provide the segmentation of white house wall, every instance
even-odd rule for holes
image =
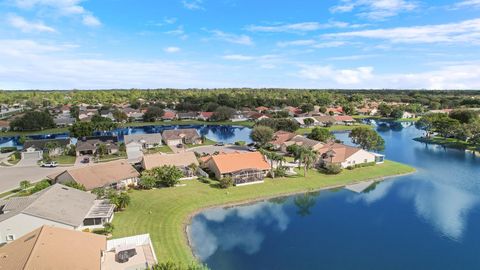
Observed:
[[[341,163],[342,167],[345,168],[349,166],[353,166],[359,164],[374,162],[375,162],[375,155],[372,154],[364,150],[360,150],[345,160],[345,162]],[[367,162],[364,161],[366,160]]]

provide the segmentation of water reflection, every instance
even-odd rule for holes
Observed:
[[[294,198],[294,203],[297,208],[297,213],[298,215],[303,217],[307,216],[311,214],[311,210],[315,205],[316,201],[316,197],[317,197],[319,193],[317,192],[313,192],[315,193],[309,193],[298,195]]]
[[[289,223],[289,218],[283,208],[283,204],[280,204],[267,201],[250,205],[236,207],[234,208],[216,208],[205,211],[195,217],[189,227],[189,232],[191,243],[196,255],[203,261],[207,259],[219,249],[228,251],[229,250],[238,249],[247,254],[253,254],[259,251],[262,243],[265,237],[260,227],[267,226],[271,228],[275,228],[279,231],[285,231]],[[222,226],[222,223],[226,222],[230,219],[236,220],[227,226]]]

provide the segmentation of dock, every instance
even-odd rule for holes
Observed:
[[[346,189],[356,193],[361,193],[373,184],[375,182],[372,180],[368,181],[367,181],[355,184],[350,185],[346,185],[345,188]]]

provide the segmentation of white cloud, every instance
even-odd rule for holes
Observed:
[[[308,39],[306,40],[299,40],[287,41],[279,42],[278,41],[277,46],[282,47],[299,46],[309,46],[313,45],[317,43],[315,40]]]
[[[166,34],[176,36],[183,40],[187,39],[188,37],[188,36],[185,32],[183,25],[179,25],[178,27],[172,30],[171,30],[164,32]]]
[[[181,49],[178,47],[166,47],[165,49],[164,47],[164,52],[169,53],[175,53],[180,52]]]
[[[407,27],[401,27],[385,29],[380,29],[356,31],[330,34],[323,35],[325,37],[349,37],[366,38],[387,40],[394,43],[469,43],[480,44],[480,19],[472,19],[456,23]]]
[[[252,40],[249,36],[241,34],[240,35],[229,33],[224,32],[219,30],[211,30],[213,31],[208,31],[212,33],[214,38],[217,39],[225,41],[231,43],[243,45],[247,45],[249,46],[254,44]]]
[[[255,57],[251,56],[236,54],[232,54],[230,55],[225,55],[224,54],[223,59],[227,60],[242,61],[249,61],[255,59]]]
[[[333,48],[342,46],[346,45],[346,42],[342,41],[332,41],[328,42],[321,42],[314,45],[312,46],[315,48]]]
[[[90,14],[85,14],[83,17],[82,21],[84,25],[94,27],[100,26],[101,24],[101,22],[94,16]]]
[[[183,0],[182,3],[184,7],[190,10],[204,10],[204,7],[202,6],[203,2],[203,0]]]
[[[83,0],[13,0],[14,4],[18,7],[24,9],[31,9],[36,8],[40,9],[45,8],[53,10],[62,16],[80,16],[83,24],[87,26],[98,26],[101,24],[98,18],[94,17],[91,12],[84,9],[80,4]]]
[[[326,23],[312,22],[306,22],[286,24],[276,24],[263,26],[257,25],[251,25],[246,27],[247,30],[253,32],[265,32],[278,33],[282,32],[295,33],[303,33],[320,30],[320,29],[337,28],[356,28],[364,26],[360,24],[352,24],[345,22],[334,21],[330,21]]]
[[[339,5],[333,7],[329,10],[333,13],[353,12],[357,8],[359,11],[358,16],[364,17],[375,20],[381,20],[390,17],[395,16],[402,12],[412,11],[418,7],[417,3],[413,1],[399,0],[341,0]]]
[[[353,85],[358,84],[372,78],[373,67],[360,67],[353,69],[335,69],[330,66],[306,65],[298,73],[299,77],[312,80],[332,80],[336,83],[343,85]]]
[[[11,26],[16,28],[22,31],[23,32],[55,32],[57,31],[53,28],[46,25],[42,22],[34,22],[28,21],[24,18],[17,15],[12,14],[7,16],[7,21]]]
[[[456,7],[471,7],[480,8],[480,0],[464,0],[466,1],[461,1],[455,4]]]

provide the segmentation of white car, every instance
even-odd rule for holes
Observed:
[[[53,168],[58,166],[58,163],[55,161],[51,161],[49,162],[45,162],[47,163],[42,162],[41,166],[44,167],[48,167]]]

